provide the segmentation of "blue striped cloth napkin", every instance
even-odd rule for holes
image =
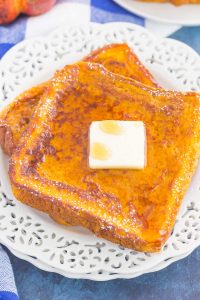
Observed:
[[[84,23],[89,21],[103,23],[114,21],[122,21],[134,23],[153,29],[160,30],[159,34],[166,35],[166,27],[169,34],[169,26],[155,24],[140,17],[130,13],[119,6],[111,0],[58,0],[56,6],[50,11],[43,15],[35,17],[20,16],[16,21],[11,24],[4,26],[0,26],[0,58],[13,46],[24,39],[36,36],[38,34],[43,35],[47,34],[57,27],[67,23]],[[18,299],[17,293],[12,270],[9,259],[2,247],[0,245],[0,300],[13,300]]]
[[[18,300],[17,292],[15,282],[11,265],[8,256],[1,246],[0,247],[0,300]]]

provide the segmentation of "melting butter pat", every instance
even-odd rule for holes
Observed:
[[[98,121],[92,122],[90,127],[89,138],[89,167],[93,169],[144,169],[146,162],[146,133],[144,123],[140,121],[124,121],[106,120],[104,121]]]

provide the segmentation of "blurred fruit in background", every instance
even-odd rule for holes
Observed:
[[[16,19],[17,16],[21,13],[23,13],[32,16],[38,15],[46,12],[52,8],[52,7],[56,2],[56,0],[0,0],[0,24],[6,24],[11,22]]]

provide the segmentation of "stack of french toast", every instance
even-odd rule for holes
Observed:
[[[200,146],[200,94],[193,92],[181,92],[165,90],[157,84],[150,72],[146,69],[133,52],[126,44],[111,44],[95,51],[81,61],[67,66],[56,72],[53,78],[48,81],[30,89],[21,94],[7,107],[0,114],[0,143],[5,153],[10,156],[9,165],[9,175],[14,195],[20,201],[48,214],[59,223],[69,225],[79,225],[89,229],[98,236],[119,244],[139,251],[154,252],[160,251],[172,231],[178,211],[196,168],[198,161]],[[142,169],[91,169],[88,164],[88,130],[92,122],[101,120],[138,121],[144,122],[146,130],[146,147],[147,165]]]

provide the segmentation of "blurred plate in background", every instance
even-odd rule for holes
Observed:
[[[200,4],[195,5],[191,4],[179,6],[175,6],[169,3],[152,3],[154,2],[146,3],[141,1],[133,0],[112,0],[124,8],[131,12],[148,19],[160,22],[175,24],[186,26],[193,26],[200,25]]]

